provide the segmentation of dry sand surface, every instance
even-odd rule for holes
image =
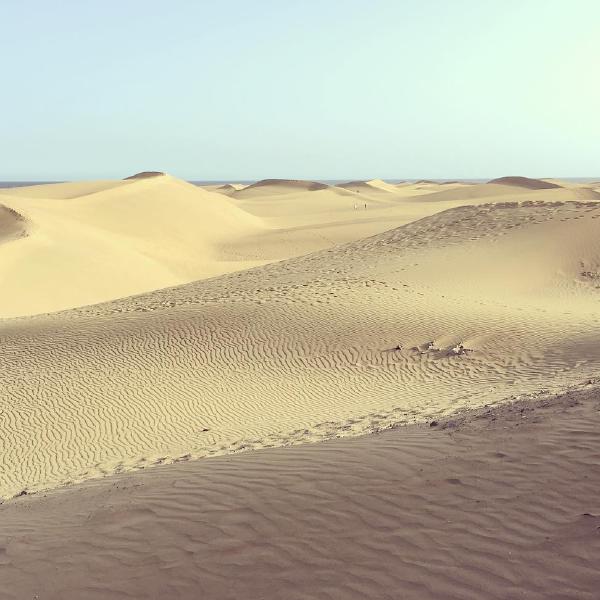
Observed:
[[[106,303],[52,314],[4,320],[0,327],[0,392],[2,396],[0,496],[5,497],[174,460],[356,435],[395,425],[438,418],[461,408],[502,401],[514,395],[546,388],[557,390],[595,374],[599,368],[600,202],[506,201],[447,209],[384,233],[281,262]],[[228,202],[212,214],[232,226],[253,227],[255,217]],[[133,223],[119,208],[101,213],[93,203],[94,226]],[[161,185],[188,192],[187,184],[158,177],[117,186],[116,190]],[[92,195],[71,200],[83,215]],[[215,234],[205,220],[197,236],[202,241]],[[157,222],[152,233],[162,236],[161,252],[167,252],[166,233]],[[145,196],[125,197],[142,214]],[[27,242],[26,236],[1,245],[0,251]],[[21,269],[40,267],[20,263]]]
[[[0,506],[0,579],[5,599],[73,600],[110,599],[310,599],[501,600],[522,598],[530,600],[597,600],[600,587],[600,519],[598,443],[600,396],[593,386],[561,396],[458,415],[433,427],[414,426],[365,437],[168,465],[133,475],[120,475],[43,495],[22,497]]]
[[[291,180],[199,187],[152,171],[127,180],[67,183],[0,190],[0,498],[0,589],[10,598],[194,597],[200,588],[210,597],[288,598],[513,598],[591,598],[598,578],[592,567],[598,540],[591,489],[599,483],[594,442],[598,419],[595,378],[600,368],[600,193],[597,185],[507,177],[487,184],[364,181],[338,185]],[[521,397],[546,399],[530,420],[508,407],[464,417],[460,428],[413,425],[455,419],[456,412],[512,403]],[[550,399],[585,380],[590,386]],[[314,444],[389,430],[386,434]]]

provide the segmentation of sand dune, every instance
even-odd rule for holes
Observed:
[[[269,450],[159,467],[134,475],[122,475],[41,496],[25,496],[0,506],[0,581],[5,599],[78,600],[82,598],[167,598],[185,600],[201,597],[223,600],[244,598],[282,599],[385,599],[426,600],[478,598],[503,600],[507,598],[595,600],[600,583],[597,558],[600,554],[597,445],[600,418],[598,390],[575,390],[559,398],[544,398],[455,416],[432,427],[407,427],[357,439]]]
[[[419,202],[436,202],[459,201],[466,204],[471,201],[488,202],[495,197],[500,196],[510,196],[512,201],[514,196],[518,196],[520,200],[528,190],[511,185],[493,184],[490,183],[486,184],[456,185],[451,184],[441,187],[437,185],[433,188],[425,195],[415,196],[415,200]]]
[[[243,189],[248,186],[241,184],[235,184],[227,183],[229,184],[220,185],[215,187],[215,190],[224,193],[231,193],[242,190]]]
[[[505,176],[507,177],[502,177],[491,180],[487,183],[494,184],[500,184],[521,187],[529,189],[549,189],[556,188],[561,186],[546,180],[540,179],[535,179],[519,176]]]
[[[80,182],[0,190],[0,317],[79,306],[60,312],[0,320],[0,597],[63,600],[86,598],[370,598],[566,598],[594,600],[600,581],[597,570],[600,472],[596,469],[600,354],[600,195],[593,185],[570,183],[547,188],[512,181],[488,184],[363,182],[360,189],[270,179],[250,186],[197,186],[159,174],[120,181]]]
[[[102,191],[130,185],[135,182],[128,180],[99,180],[95,181],[81,181],[56,183],[6,188],[0,188],[0,198],[5,196],[50,199],[71,199],[97,193]]]
[[[198,457],[361,434],[392,425],[443,417],[461,408],[505,400],[517,389],[522,393],[549,387],[558,389],[596,373],[600,363],[597,277],[600,270],[600,203],[500,203],[447,210],[377,236],[283,262],[113,302],[52,315],[3,322],[1,329],[0,359],[6,366],[0,375],[3,450],[0,489],[5,496],[190,456]]]
[[[318,182],[302,180],[278,179],[264,179],[244,187],[234,192],[233,196],[237,198],[253,198],[274,195],[281,195],[293,193],[300,191],[306,191],[310,192],[327,189],[330,185]]]
[[[558,202],[596,200],[600,199],[600,195],[590,188],[583,186],[565,188],[559,187],[548,189],[539,189],[488,183],[486,184],[475,184],[463,187],[464,186],[453,187],[449,189],[434,190],[424,195],[415,195],[412,200],[419,203],[436,202],[452,203],[456,206],[467,204],[478,204],[497,200],[515,202],[537,201]]]
[[[29,223],[29,236],[2,245],[0,252],[0,277],[3,293],[0,297],[0,317],[47,312],[102,301],[243,268],[257,263],[237,263],[224,257],[222,247],[240,237],[260,230],[263,226],[259,219],[237,208],[224,196],[208,192],[167,175],[123,182],[98,182],[54,185],[4,190],[0,196],[3,205],[21,214]]]
[[[166,175],[166,173],[157,171],[143,171],[127,177],[126,176],[125,180],[136,179],[142,179],[162,176]]]
[[[384,192],[391,193],[396,193],[397,189],[396,185],[388,183],[380,179],[371,179],[373,180],[361,181],[353,181],[336,185],[337,187],[349,190],[358,193],[376,194]]]
[[[0,299],[0,317],[41,313],[88,304],[250,267],[307,253],[374,234],[434,212],[439,208],[400,205],[395,202],[422,192],[409,187],[392,195],[365,198],[345,189],[311,182],[268,180],[254,184],[246,198],[235,195],[247,187],[242,185],[194,187],[170,176],[157,175],[123,180],[75,182],[5,189],[0,191],[4,203],[24,216],[32,233],[26,241],[4,246],[0,258],[0,278],[6,292]],[[357,212],[367,201],[369,212]],[[224,195],[235,196],[233,205]]]
[[[33,232],[26,242],[4,246],[0,258],[0,279],[6,292],[0,299],[0,318],[40,313],[103,301],[139,292],[225,273],[307,253],[375,234],[439,210],[435,207],[401,205],[395,202],[421,192],[411,189],[365,199],[348,190],[316,183],[273,180],[255,184],[247,198],[236,196],[237,190],[247,189],[242,185],[197,187],[161,174],[149,178],[40,185],[0,190],[0,197],[6,205],[23,214]],[[233,203],[225,199],[227,195],[235,197]],[[369,210],[360,213],[366,201]]]

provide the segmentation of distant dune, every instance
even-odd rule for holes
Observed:
[[[276,179],[263,179],[234,192],[233,197],[240,198],[253,198],[261,196],[290,194],[302,191],[311,192],[327,189],[331,186],[327,184],[306,180]]]
[[[540,179],[535,179],[519,176],[505,176],[507,177],[502,177],[491,180],[487,183],[494,184],[499,184],[525,188],[530,189],[549,189],[562,187],[560,185]]]
[[[31,199],[44,199],[63,200],[83,197],[107,190],[129,186],[135,184],[137,180],[97,180],[95,181],[81,181],[65,182],[45,184],[38,184],[9,188],[0,188],[0,200],[6,197],[16,198],[21,197]]]
[[[241,184],[232,184],[228,183],[217,187],[218,190],[229,191],[237,191],[241,189],[243,189],[248,186]]]
[[[348,183],[337,184],[337,187],[351,191],[362,193],[383,193],[381,192],[392,193],[397,192],[396,184],[390,184],[380,179],[364,180],[363,182],[362,180],[346,182]]]
[[[166,174],[164,172],[152,171],[144,171],[135,174],[128,177],[124,178],[125,180],[132,179],[142,179],[161,176],[163,176]]]

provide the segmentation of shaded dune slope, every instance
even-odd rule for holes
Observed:
[[[7,495],[187,457],[198,457],[361,434],[394,425],[442,417],[460,408],[501,401],[515,394],[552,386],[560,388],[595,372],[600,366],[597,276],[600,271],[600,205],[596,203],[531,203],[472,206],[448,210],[372,238],[255,269],[76,310],[41,317],[11,320],[0,323],[0,403],[5,408],[0,437],[5,443],[0,472],[0,493]]]
[[[27,235],[27,227],[26,220],[16,211],[1,204],[0,205],[0,243],[18,239]]]
[[[264,179],[244,187],[232,193],[232,197],[243,198],[270,195],[288,194],[303,191],[315,191],[327,189],[331,187],[327,184],[313,181],[284,179]]]
[[[393,193],[397,192],[397,186],[394,184],[390,184],[380,179],[375,179],[364,181],[360,180],[339,184],[336,187],[359,193],[369,193],[373,194],[384,193]]]
[[[82,598],[152,598],[233,600],[238,598],[289,599],[457,600],[474,599],[504,600],[508,598],[596,600],[600,582],[597,559],[600,553],[597,442],[600,425],[600,397],[594,389],[573,391],[561,397],[530,401],[459,415],[432,427],[407,427],[357,439],[265,451],[159,467],[134,476],[122,475],[41,496],[22,497],[0,506],[0,585],[6,599],[78,600]]]
[[[155,171],[143,171],[130,176],[124,178],[125,180],[138,179],[142,179],[155,177],[167,175],[163,172]]]
[[[519,176],[506,176],[491,180],[487,183],[494,184],[500,184],[526,188],[529,189],[552,189],[561,187],[561,185],[540,179],[535,179]]]

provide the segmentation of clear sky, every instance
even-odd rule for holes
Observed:
[[[122,177],[141,170],[163,170],[188,179],[218,180],[275,177],[335,179],[340,178],[467,178],[521,174],[531,176],[600,176],[600,2],[596,0],[66,0],[0,0],[0,180],[103,178]]]

